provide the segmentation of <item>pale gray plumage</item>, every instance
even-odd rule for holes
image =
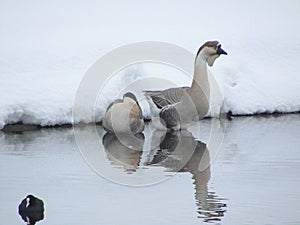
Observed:
[[[142,116],[142,111],[134,94],[129,92],[124,94],[123,99],[118,99],[116,100],[108,106],[104,117],[102,123],[103,126],[106,131],[111,133],[128,134],[132,133],[135,134],[142,132],[144,128],[144,122]]]
[[[180,102],[181,99],[184,94],[185,94],[189,87],[184,87],[180,88],[172,88],[161,91],[144,91],[145,95],[151,97],[153,101],[156,105],[160,109],[168,105],[171,105]]]

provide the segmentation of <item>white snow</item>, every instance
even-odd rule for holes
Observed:
[[[6,124],[18,122],[49,125],[72,123],[72,110],[75,94],[81,79],[92,64],[111,49],[134,42],[148,40],[163,41],[176,44],[196,53],[197,49],[207,40],[219,40],[228,54],[217,60],[211,71],[221,88],[225,98],[226,110],[230,110],[235,114],[248,114],[268,112],[291,112],[300,111],[300,71],[299,67],[300,57],[300,33],[298,27],[300,4],[297,0],[262,1],[256,0],[245,3],[240,1],[229,0],[224,3],[220,2],[184,1],[142,1],[132,0],[120,2],[116,0],[109,1],[86,1],[80,0],[65,2],[56,0],[48,2],[36,1],[0,0],[0,19],[0,129]],[[107,105],[122,93],[119,92],[136,79],[140,79],[151,72],[147,67],[138,67],[131,73],[121,72],[100,99],[96,108],[99,121]],[[185,76],[178,75],[174,82],[179,85],[190,85]],[[155,75],[163,77],[164,73]],[[146,117],[148,109],[144,109]]]

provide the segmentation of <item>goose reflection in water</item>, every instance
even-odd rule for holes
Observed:
[[[144,142],[144,136],[142,133],[134,135],[121,135],[116,136],[115,134],[110,133],[106,133],[103,138],[102,142],[108,158],[113,165],[122,166],[127,173],[132,173],[136,171],[140,163]]]
[[[161,143],[160,148],[155,155],[149,165],[159,165],[163,166],[172,172],[188,172],[192,174],[193,183],[195,186],[195,197],[199,215],[198,217],[203,219],[206,222],[211,222],[220,221],[226,211],[226,204],[221,201],[225,200],[216,195],[216,193],[208,190],[208,183],[211,177],[210,166],[210,155],[205,143],[202,142],[195,139],[190,132],[182,130],[183,131],[178,131],[167,133]]]
[[[218,197],[215,193],[208,190],[208,183],[211,177],[210,166],[210,155],[205,143],[202,142],[195,139],[191,133],[185,130],[162,133],[157,132],[158,136],[154,134],[151,141],[155,143],[160,143],[152,157],[146,157],[150,160],[144,164],[148,166],[163,166],[170,172],[188,172],[192,174],[193,183],[195,186],[195,194],[196,204],[198,208],[199,218],[202,218],[206,222],[211,222],[220,221],[226,211],[226,204],[222,202],[224,200]],[[140,164],[144,143],[144,135],[140,134],[133,136],[115,136],[117,135],[107,133],[103,138],[103,144],[108,158],[114,166],[115,165],[122,166],[128,174],[136,171]]]

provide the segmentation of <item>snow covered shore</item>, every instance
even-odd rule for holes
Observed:
[[[181,1],[161,1],[144,2],[133,0],[125,2],[114,1],[85,1],[79,0],[70,2],[52,1],[46,4],[33,1],[3,0],[0,9],[0,28],[1,32],[0,45],[0,130],[6,125],[21,122],[27,124],[36,124],[42,126],[49,126],[73,123],[72,112],[75,94],[81,79],[89,67],[98,59],[113,48],[138,41],[155,40],[176,44],[196,53],[199,46],[207,40],[218,39],[229,55],[218,59],[211,71],[222,90],[225,100],[226,110],[238,115],[281,112],[280,113],[300,112],[300,32],[294,28],[298,26],[300,5],[298,1],[266,1],[252,1],[246,3],[230,0],[218,5],[212,2],[192,1],[188,4]],[[149,72],[146,67],[125,73],[126,79],[121,77],[112,84],[112,88],[98,106],[100,120],[107,105],[119,95],[121,90],[135,80],[141,78]],[[189,81],[179,77],[177,85],[189,85]],[[164,77],[163,73],[157,75]]]

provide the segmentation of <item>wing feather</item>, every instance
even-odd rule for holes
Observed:
[[[176,104],[176,103],[180,102],[182,98],[186,93],[189,87],[181,87],[179,88],[172,88],[161,91],[144,91],[145,96],[149,96],[157,107],[160,109],[168,105]]]

